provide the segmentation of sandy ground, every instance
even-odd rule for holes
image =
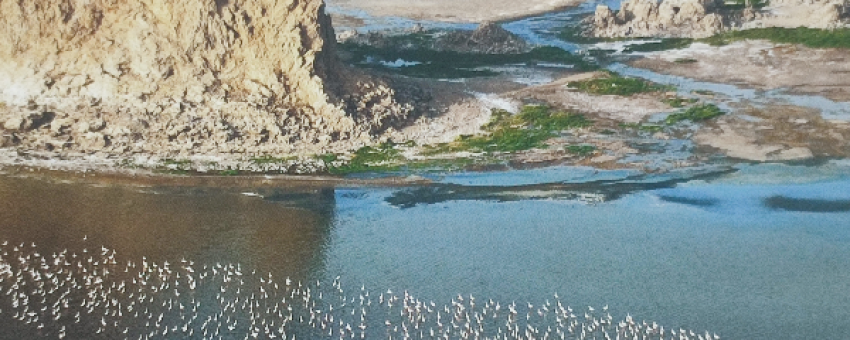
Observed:
[[[658,72],[718,83],[727,83],[764,90],[783,89],[791,93],[822,96],[835,101],[850,101],[850,51],[838,49],[813,49],[797,45],[779,45],[764,41],[746,41],[718,47],[701,44],[695,44],[686,49],[646,53],[643,58],[629,62],[632,66],[649,69]],[[776,105],[760,106],[740,103],[734,105],[731,113],[703,126],[692,138],[696,144],[712,148],[734,158],[755,161],[796,161],[820,157],[850,157],[850,123],[824,119],[818,110],[788,105]]]
[[[661,102],[657,94],[646,94],[627,97],[609,95],[605,96],[593,95],[573,90],[567,87],[567,83],[582,80],[602,75],[602,73],[583,73],[560,79],[548,84],[531,87],[509,93],[508,95],[516,100],[531,101],[542,101],[558,107],[590,115],[599,118],[628,123],[637,123],[654,114],[672,111],[669,106]]]
[[[810,159],[816,157],[850,157],[848,145],[850,138],[850,122],[825,121],[817,110],[787,105],[777,105],[762,107],[742,105],[733,114],[722,117],[713,122],[702,127],[693,137],[694,142],[700,145],[712,147],[733,158],[756,161],[796,161]]]
[[[546,84],[533,86],[521,86],[502,79],[489,80],[476,80],[469,83],[454,83],[438,81],[422,81],[419,85],[428,87],[435,99],[435,114],[421,117],[395,134],[393,138],[399,140],[414,140],[421,144],[430,144],[451,142],[461,135],[470,135],[483,132],[480,127],[489,121],[491,109],[503,109],[516,113],[524,103],[544,103],[553,107],[583,114],[594,119],[615,122],[638,123],[655,114],[674,110],[661,101],[662,97],[657,94],[646,94],[627,97],[608,95],[604,96],[587,94],[568,88],[566,83],[602,76],[602,73],[588,72],[567,75]]]
[[[644,58],[630,62],[632,66],[649,69],[661,73],[677,75],[710,82],[739,84],[760,89],[786,88],[792,93],[820,95],[836,101],[850,101],[850,51],[839,49],[813,49],[797,45],[778,45],[763,41],[745,41],[719,47],[702,44],[694,44],[686,49],[647,53]],[[693,59],[697,62],[685,63],[677,63],[676,60]]]
[[[419,20],[427,20],[447,22],[461,22],[476,23],[486,21],[498,21],[530,16],[580,4],[582,0],[544,0],[527,2],[507,0],[411,0],[407,1],[389,0],[327,0],[328,6],[352,10],[363,10],[373,16],[382,17],[390,16],[407,18]]]

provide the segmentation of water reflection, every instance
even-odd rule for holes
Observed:
[[[659,195],[659,198],[664,201],[667,202],[675,203],[700,207],[710,207],[717,206],[720,202],[720,200],[715,198],[695,198],[675,196],[663,195]]]
[[[705,172],[662,175],[644,174],[629,176],[622,179],[610,180],[592,180],[576,183],[549,183],[512,186],[465,186],[453,184],[440,184],[399,190],[386,198],[386,202],[394,206],[405,209],[421,205],[435,204],[452,201],[469,201],[473,200],[502,202],[526,200],[551,199],[560,200],[574,200],[592,203],[612,201],[637,192],[675,187],[679,184],[695,180],[708,180],[721,177],[735,171],[733,168],[723,170],[713,170]]]
[[[816,212],[823,213],[850,212],[850,200],[835,200],[794,198],[777,195],[764,199],[764,203],[767,207],[778,210],[801,212]]]
[[[304,277],[321,265],[322,250],[330,231],[335,203],[334,190],[327,188],[287,189],[266,189],[260,193],[267,199],[263,200],[241,194],[246,190],[208,187],[166,187],[98,186],[74,183],[57,184],[37,179],[0,177],[0,232],[5,240],[15,243],[37,241],[45,251],[57,252],[69,247],[81,247],[87,244],[99,244],[115,249],[127,259],[138,259],[144,256],[156,261],[176,261],[184,257],[198,259],[208,263],[223,262],[237,262],[254,269],[271,272],[279,276]]]

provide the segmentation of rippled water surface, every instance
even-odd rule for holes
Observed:
[[[450,307],[459,294],[509,304],[540,306],[555,295],[575,309],[608,306],[615,319],[631,315],[669,327],[712,331],[728,339],[834,339],[850,333],[850,262],[850,164],[829,162],[816,166],[765,165],[737,167],[733,170],[661,176],[639,176],[626,172],[590,172],[582,167],[532,171],[548,182],[532,184],[523,173],[468,174],[448,176],[435,185],[411,188],[279,188],[147,187],[61,183],[31,178],[0,177],[0,238],[10,243],[0,248],[6,253],[22,243],[48,259],[66,249],[81,254],[83,247],[98,255],[104,246],[119,263],[169,263],[178,269],[182,260],[192,261],[196,273],[217,266],[237,266],[248,282],[272,275],[281,285],[286,276],[303,283],[321,281],[327,289],[336,280],[344,291],[370,290],[373,298],[387,289]],[[14,318],[8,293],[0,303],[0,317],[17,331],[2,338],[31,338],[43,333],[32,325]],[[259,299],[259,290],[230,301],[208,294],[196,299],[213,301],[213,312],[233,301]],[[354,326],[359,317],[342,313],[336,317]],[[123,327],[141,335],[144,321]],[[223,283],[207,279],[214,292]],[[237,338],[233,333],[218,333],[225,338]],[[562,182],[552,181],[558,173],[565,177]],[[7,280],[2,287],[7,294],[11,289]],[[269,313],[269,321],[281,319]]]

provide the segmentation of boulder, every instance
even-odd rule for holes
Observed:
[[[441,37],[436,40],[433,47],[437,50],[448,50],[467,53],[510,54],[526,52],[529,48],[528,44],[521,38],[506,30],[498,24],[493,22],[482,22],[474,31],[453,31]]]
[[[5,130],[14,131],[20,131],[25,129],[27,122],[23,117],[10,117],[4,122],[3,127]]]

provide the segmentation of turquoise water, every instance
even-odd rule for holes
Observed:
[[[506,301],[540,301],[555,292],[575,305],[609,306],[621,313],[627,312],[668,325],[711,330],[731,339],[833,339],[850,333],[847,319],[850,315],[850,262],[850,181],[844,168],[832,164],[808,173],[812,169],[786,166],[745,167],[742,171],[709,181],[692,181],[670,188],[633,193],[615,201],[598,203],[552,200],[533,200],[505,202],[458,200],[401,209],[385,203],[393,192],[381,190],[338,190],[336,216],[325,262],[326,272],[359,282],[396,289],[410,289],[419,295],[441,301],[461,292]],[[816,208],[826,202],[838,203],[838,212],[794,211]],[[771,205],[778,198],[792,199],[788,205]],[[783,182],[785,177],[793,177],[793,183]]]

